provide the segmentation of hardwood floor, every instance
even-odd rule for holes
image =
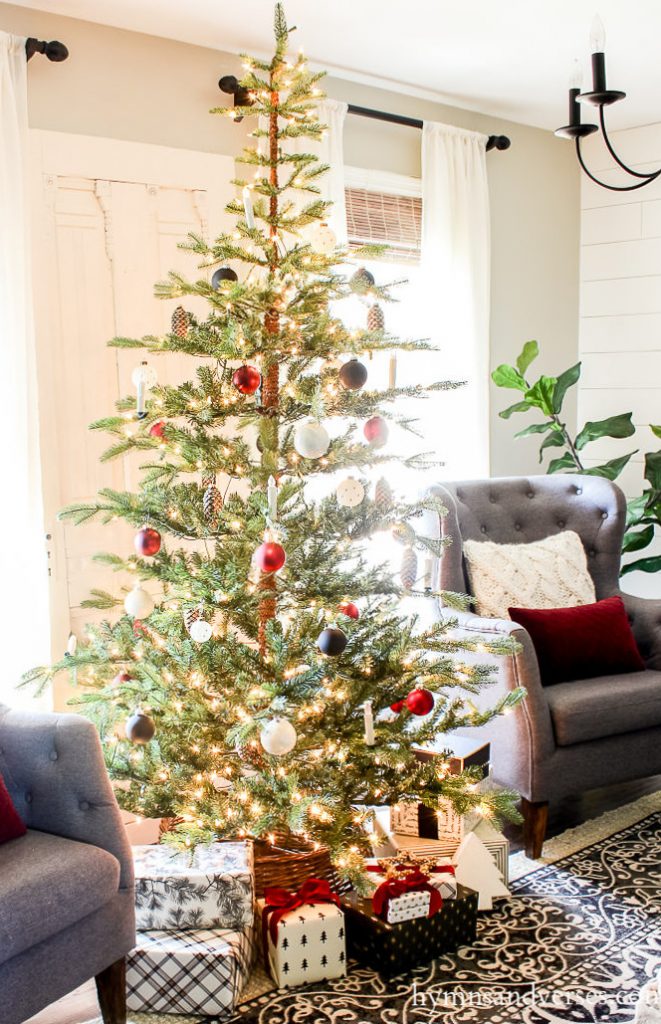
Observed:
[[[647,779],[634,781],[594,791],[579,797],[571,798],[550,806],[547,835],[551,837],[576,826],[607,811],[634,801],[643,795],[661,790],[661,775]],[[90,981],[80,988],[47,1008],[23,1024],[83,1024],[98,1017],[99,1013],[94,982]],[[523,849],[523,835],[521,826],[508,826],[505,830],[513,852]]]

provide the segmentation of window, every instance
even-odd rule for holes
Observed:
[[[422,205],[421,195],[404,194],[350,186],[345,188],[349,249],[355,249],[366,243],[386,244],[388,249],[381,258],[394,263],[409,264],[418,264],[420,260]]]

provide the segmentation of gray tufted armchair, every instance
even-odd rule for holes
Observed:
[[[0,705],[0,770],[17,810],[29,828],[26,835],[0,846],[0,1024],[18,1024],[94,976],[105,1024],[124,1024],[126,1017],[124,956],[135,944],[132,855],[105,767],[99,738],[92,724],[78,715],[18,712]]]
[[[521,793],[526,851],[532,857],[540,857],[546,829],[549,801],[602,786],[661,773],[661,601],[636,598],[619,591],[620,554],[626,512],[624,495],[616,485],[597,476],[555,475],[448,483],[431,488],[449,510],[440,527],[442,536],[452,539],[440,563],[440,588],[470,593],[462,552],[463,540],[490,540],[497,543],[521,543],[535,541],[564,530],[574,530],[582,540],[598,600],[618,593],[623,598],[647,671],[543,686],[534,649],[528,633],[513,621],[482,618],[470,612],[445,612],[465,635],[496,634],[514,637],[522,647],[517,655],[498,660],[497,689],[502,690],[524,685],[528,699],[514,711],[480,730],[491,743],[495,778]],[[481,699],[486,705],[494,699],[494,688],[487,688]]]

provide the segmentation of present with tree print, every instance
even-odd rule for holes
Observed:
[[[295,893],[282,888],[267,888],[263,899],[257,901],[261,917],[262,935],[265,964],[279,988],[289,987],[341,977],[346,974],[346,952],[344,915],[339,905],[339,896],[331,890],[327,881],[313,878],[307,880]]]
[[[252,925],[254,909],[254,880],[251,846],[246,842],[199,845],[192,851],[180,852],[167,845],[137,846],[133,848],[135,867],[136,926],[139,931],[158,930],[173,931],[207,929],[240,929]]]

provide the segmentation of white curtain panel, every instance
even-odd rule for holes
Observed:
[[[5,485],[0,503],[0,646],[2,650],[2,670],[0,674],[0,703],[25,704],[32,700],[29,693],[13,691],[22,671],[49,659],[48,585],[40,472],[36,365],[32,307],[27,200],[27,79],[25,38],[0,32],[0,334],[0,379],[3,383],[3,417],[7,434],[3,447],[3,476]]]
[[[423,197],[421,259],[424,285],[429,309],[429,335],[440,351],[435,361],[434,379],[466,380],[466,386],[455,392],[440,393],[434,400],[434,418],[426,417],[427,430],[432,429],[435,449],[445,464],[440,476],[446,479],[462,479],[487,476],[489,471],[489,321],[490,299],[490,223],[486,155],[487,136],[441,124],[425,122],[422,137],[422,173]]]

